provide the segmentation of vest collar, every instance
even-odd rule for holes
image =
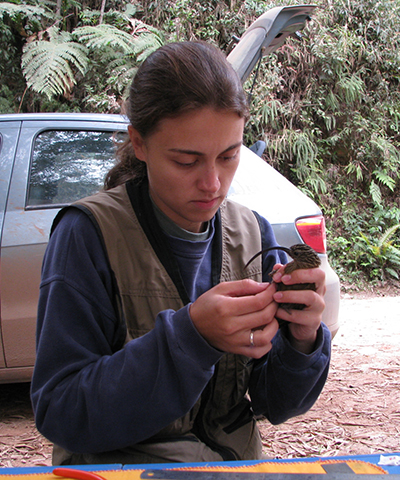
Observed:
[[[139,184],[133,180],[126,183],[126,187],[129,198],[138,220],[150,243],[156,254],[174,283],[184,304],[188,304],[190,300],[183,282],[179,269],[178,263],[170,248],[166,233],[163,231],[157,219],[149,193],[148,181],[146,177]],[[215,228],[212,251],[212,281],[214,286],[220,282],[220,278],[222,263],[222,248],[221,225],[220,211],[218,210],[215,220]]]

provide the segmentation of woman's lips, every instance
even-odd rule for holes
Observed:
[[[210,200],[194,200],[193,202],[196,206],[198,208],[204,210],[209,210],[213,208],[217,205],[219,201],[219,197],[217,197]]]

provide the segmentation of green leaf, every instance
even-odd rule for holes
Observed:
[[[399,276],[397,271],[389,267],[388,267],[385,269],[387,273],[388,273],[393,277],[397,279],[399,279]]]
[[[125,53],[132,53],[134,49],[134,43],[135,37],[120,29],[108,24],[103,24],[96,26],[91,26],[79,27],[74,30],[73,34],[78,37],[79,41],[86,44],[87,48],[102,50],[105,48],[112,48]]]
[[[23,50],[21,65],[28,86],[38,93],[44,94],[50,99],[56,95],[64,95],[70,91],[76,82],[74,70],[78,70],[84,76],[88,63],[87,51],[85,47],[78,43],[71,41],[71,35],[65,32],[59,33],[53,29],[50,36],[50,40],[39,40],[26,44]]]
[[[369,191],[373,201],[375,204],[380,205],[382,201],[382,198],[381,191],[378,185],[372,180],[370,184]]]
[[[0,2],[0,16],[3,16],[5,14],[9,15],[13,19],[18,16],[22,15],[27,16],[46,16],[46,10],[40,6],[36,6],[23,4],[17,4],[6,2]]]
[[[340,79],[338,83],[338,87],[342,90],[345,102],[349,104],[353,104],[361,101],[364,95],[365,90],[365,86],[364,81],[355,74],[350,77],[344,77]]]
[[[387,245],[394,234],[400,227],[400,224],[397,224],[387,229],[384,233],[379,240],[379,245]]]
[[[396,181],[386,173],[380,170],[375,170],[373,173],[377,179],[378,180],[384,185],[390,189],[393,192],[396,185]]]

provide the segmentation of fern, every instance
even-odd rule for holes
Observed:
[[[396,181],[386,173],[382,171],[376,169],[373,173],[374,175],[379,181],[393,192],[396,184]]]
[[[400,265],[400,250],[395,246],[393,244],[392,238],[396,231],[400,228],[400,224],[397,224],[387,229],[380,237],[369,237],[361,232],[359,237],[365,244],[361,257],[363,258],[360,265],[380,272],[381,279],[384,280],[387,274],[397,279],[399,278],[398,273],[398,268]]]
[[[103,50],[106,48],[111,48],[116,49],[125,53],[132,53],[133,49],[134,37],[126,32],[111,25],[105,24],[95,26],[91,26],[79,27],[74,30],[73,34],[77,37],[79,41],[85,43],[88,48]]]
[[[21,62],[23,74],[26,80],[28,87],[32,88],[36,93],[44,94],[50,99],[56,95],[64,95],[68,93],[76,82],[73,69],[77,69],[83,76],[86,70],[88,62],[87,52],[86,48],[78,43],[71,41],[72,37],[70,33],[64,32],[59,33],[54,29],[49,29],[50,41],[39,40],[26,44],[24,48]]]
[[[24,39],[30,36],[33,32],[37,32],[43,30],[43,23],[54,23],[54,14],[44,6],[26,5],[26,2],[22,3],[0,2],[0,21],[2,20],[6,23],[12,25],[14,31],[18,32]],[[5,51],[7,43],[2,45],[1,50]],[[0,39],[0,44],[4,43],[4,39]]]
[[[386,159],[393,159],[398,164],[400,160],[400,155],[395,146],[390,139],[384,137],[376,133],[374,133],[371,138],[371,144],[375,146],[382,154]]]
[[[44,17],[49,16],[45,9],[39,6],[30,5],[22,4],[17,4],[5,2],[0,2],[0,16],[3,17],[5,13],[7,15],[14,20],[18,17],[22,16],[33,17],[31,16]]]
[[[378,242],[379,247],[392,245],[390,241],[396,231],[400,228],[400,224],[396,224],[386,230],[379,240],[379,244]],[[391,247],[395,250],[397,250],[397,252],[400,256],[400,253],[395,247]]]
[[[378,185],[372,180],[370,184],[369,191],[370,194],[373,201],[376,205],[380,205],[382,201],[382,198],[381,191]]]
[[[79,27],[74,30],[73,34],[77,37],[79,41],[84,43],[88,48],[103,51],[110,48],[115,51],[119,51],[126,55],[135,54],[139,62],[143,61],[148,55],[161,46],[164,42],[162,35],[158,30],[149,27],[142,33],[137,36],[134,36],[118,28],[108,24],[104,24],[97,26],[91,26]]]
[[[108,84],[113,85],[119,92],[123,92],[123,98],[126,98],[129,93],[129,88],[138,68],[132,58],[127,58],[127,56],[122,56],[112,60],[109,64],[109,70],[111,76]]]
[[[122,97],[126,98],[129,92],[129,87],[133,78],[136,73],[138,65],[150,54],[157,49],[164,43],[164,39],[161,33],[155,28],[144,26],[142,32],[135,36],[131,35],[122,30],[107,24],[94,27],[82,27],[75,29],[73,33],[80,42],[84,42],[89,49],[94,50],[98,50],[101,55],[107,74],[107,84],[113,88],[116,92],[122,92]],[[90,101],[90,97],[86,97],[85,102]]]
[[[355,173],[357,181],[361,182],[363,179],[363,173],[362,168],[360,164],[356,162],[350,162],[345,168],[345,170],[346,174],[350,175]]]
[[[164,39],[160,32],[159,32],[154,29],[154,31],[144,33],[135,39],[134,44],[134,51],[137,57],[137,61],[141,63],[143,61],[153,52],[163,45]]]

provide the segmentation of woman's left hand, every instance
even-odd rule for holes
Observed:
[[[291,285],[301,283],[314,283],[316,286],[316,291],[310,290],[295,290],[277,291],[274,295],[274,299],[278,304],[287,303],[292,303],[305,304],[306,306],[303,310],[299,310],[278,308],[276,317],[289,322],[290,341],[293,347],[304,353],[311,353],[313,350],[318,330],[322,320],[322,314],[325,307],[324,296],[326,291],[325,278],[325,273],[321,268],[305,269],[299,269],[294,271],[289,275],[284,274],[284,267],[278,264],[274,268],[276,272],[273,277],[274,282],[278,283],[282,282],[286,285]]]

